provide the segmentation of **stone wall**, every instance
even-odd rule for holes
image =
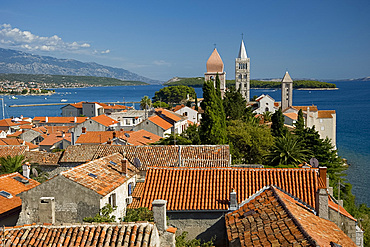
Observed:
[[[329,217],[330,221],[334,222],[338,227],[356,243],[356,222],[353,220],[341,214],[337,214],[339,213],[337,211],[332,209],[333,208],[329,208]]]
[[[43,214],[39,210],[40,197],[55,197],[55,223],[73,223],[82,222],[84,217],[93,216],[99,212],[100,206],[100,200],[101,196],[91,190],[84,187],[60,175],[47,181],[36,187],[28,191],[23,192],[19,195],[22,200],[22,209],[17,225],[39,222],[39,214]]]
[[[216,246],[227,246],[227,239],[225,222],[224,215],[227,212],[167,212],[168,220],[167,225],[175,227],[178,229],[177,234],[179,235],[184,231],[188,232],[188,239],[196,238],[206,242],[210,240],[213,236],[217,239],[213,241]]]

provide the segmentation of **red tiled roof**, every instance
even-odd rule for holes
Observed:
[[[155,109],[157,114],[161,114],[172,120],[176,122],[182,119],[179,115],[175,113],[165,109],[161,108],[156,108],[158,109]]]
[[[104,157],[115,152],[125,153],[128,160],[133,164],[135,157],[139,159],[142,165],[141,169],[145,169],[147,167],[166,167],[170,166],[175,167],[225,167],[230,166],[230,154],[228,145],[182,145],[172,146],[168,145],[138,146],[123,146],[101,145],[94,156],[94,158]]]
[[[341,206],[334,202],[332,198],[331,197],[330,195],[329,198],[328,204],[329,208],[330,208],[338,212],[339,209],[340,214],[341,214],[347,217],[352,220],[357,221],[354,217],[350,214]]]
[[[318,111],[317,106],[313,105],[309,106],[292,106],[293,108],[299,111],[300,110],[307,112],[307,108],[308,110],[308,107],[311,112],[315,112]]]
[[[25,153],[25,157],[27,161],[28,159],[30,163],[35,163],[39,165],[48,165],[57,166],[60,158],[62,154],[62,152],[57,152],[53,153],[38,151],[26,151]]]
[[[97,117],[92,117],[91,119],[107,127],[111,126],[111,125],[119,123],[119,122],[103,114],[104,115],[95,116]]]
[[[291,113],[284,113],[282,114],[293,120],[297,120],[298,118],[298,114],[294,112],[289,112]]]
[[[229,194],[233,187],[237,193],[237,197],[239,202],[243,201],[265,186],[272,184],[276,185],[282,188],[311,206],[315,206],[315,193],[318,188],[319,178],[318,169],[282,168],[213,168],[185,168],[155,167],[148,169],[146,174],[144,192],[141,196],[140,206],[151,208],[151,202],[156,199],[160,199],[167,200],[167,210],[173,211],[186,210],[227,210],[229,207]]]
[[[84,134],[81,134],[78,139],[77,138],[76,144],[100,144],[105,143],[109,140],[113,139],[113,136],[115,132],[116,138],[121,138],[125,140],[126,140],[125,133],[129,133],[126,131],[88,131]]]
[[[22,201],[20,197],[16,196],[18,194],[24,191],[26,191],[35,187],[40,184],[40,183],[32,179],[28,179],[24,177],[20,174],[20,173],[16,172],[15,173],[0,175],[0,191],[5,191],[11,194],[13,198],[6,198],[0,195],[0,214],[2,214],[9,211],[13,209],[21,206]],[[14,179],[14,177],[18,177],[17,176],[23,179],[25,179],[29,182],[28,184],[24,184]]]
[[[165,130],[167,130],[173,126],[173,125],[162,118],[156,115],[154,116],[150,117],[149,116],[148,121],[154,122],[153,123]]]
[[[24,145],[29,147],[29,149],[33,149],[38,148],[38,146],[29,142],[27,142],[21,139],[13,138],[0,138],[0,146],[3,145]]]
[[[4,119],[0,120],[0,126],[4,126],[9,127],[13,126],[26,125],[30,125],[30,122],[26,121],[23,121],[13,122],[11,118],[6,118],[8,119]]]
[[[182,105],[178,105],[172,108],[172,111],[175,112],[185,107],[185,106],[183,103]]]
[[[26,152],[27,147],[23,145],[0,145],[0,157],[5,157],[9,155],[12,157],[16,156],[17,155],[25,155],[25,150]]]
[[[114,104],[116,105],[108,105],[104,103],[94,102],[77,102],[79,103],[69,104],[72,106],[76,108],[82,109],[83,107],[83,103],[93,103],[97,104],[101,106],[105,109],[125,109],[130,108],[132,107],[128,107],[123,105]]]
[[[94,160],[93,159],[95,154],[99,148],[99,145],[74,145],[76,146],[71,145],[66,148],[60,160],[61,163],[83,163]]]
[[[276,188],[270,186],[259,192],[244,203],[241,208],[230,213],[225,216],[225,220],[228,238],[231,243],[240,243],[240,246],[331,246],[330,243],[332,241],[343,246],[355,246],[351,239],[332,222],[321,218],[317,216],[310,210],[290,196]]]
[[[65,136],[63,138],[62,133],[51,133],[53,134],[46,135],[43,141],[38,144],[41,146],[53,146],[54,144],[63,140],[65,140],[69,142],[71,142],[71,133],[64,133]]]
[[[318,112],[318,118],[333,118],[333,114],[336,114],[335,110],[321,110],[319,111]]]
[[[78,124],[83,122],[88,118],[86,117],[47,117],[48,119],[47,123],[74,123]],[[38,123],[46,123],[46,117],[35,117],[33,120],[33,122]],[[75,121],[76,119],[76,123]]]
[[[58,226],[50,225],[29,225],[13,227],[0,228],[0,245],[9,246],[15,245],[24,247],[33,246],[88,246],[92,247],[105,246],[135,246],[139,247],[156,246],[158,240],[159,244],[157,229],[153,223],[143,222],[137,223],[119,223],[87,224],[83,225],[79,224]]]
[[[134,131],[130,133],[129,132],[129,137],[127,138],[127,142],[131,145],[137,146],[140,145],[147,145],[159,141],[162,137],[159,136],[147,131],[143,129],[142,130]]]
[[[120,174],[122,170],[121,161],[125,158],[120,154],[116,153],[109,156],[105,157],[83,164],[60,173],[63,176],[81,185],[94,191],[99,194],[104,196],[108,194],[112,191],[126,182],[128,178],[132,177],[136,172],[136,168],[129,166],[127,177]],[[111,161],[117,164],[117,167],[113,167],[109,162]],[[93,174],[97,176],[95,178],[88,174]]]

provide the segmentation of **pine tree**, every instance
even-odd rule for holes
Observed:
[[[247,111],[246,104],[247,104],[245,99],[244,98],[241,94],[239,90],[237,91],[234,86],[233,86],[225,92],[223,103],[224,108],[227,121],[228,120],[236,120],[241,119],[245,116]]]
[[[298,113],[298,117],[296,123],[294,124],[295,126],[295,134],[300,135],[305,128],[303,114],[302,109],[300,109]]]
[[[276,137],[280,137],[284,135],[287,131],[287,129],[284,125],[284,117],[280,108],[279,109],[279,110],[274,113],[271,118],[272,122],[271,128],[273,136]]]
[[[204,111],[201,121],[200,128],[200,137],[203,144],[225,144],[227,140],[226,135],[226,128],[225,115],[222,103],[221,95],[216,92],[214,85],[212,81],[206,81],[203,86],[203,100],[201,106]]]

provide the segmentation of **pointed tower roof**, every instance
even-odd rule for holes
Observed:
[[[247,59],[247,57],[248,59],[247,54],[243,40],[241,42],[239,53],[238,58],[243,59]]]
[[[291,82],[292,84],[293,81],[290,76],[287,70],[282,80],[282,82]]]
[[[224,70],[224,65],[222,60],[216,48],[215,48],[208,60],[206,64],[208,74],[210,72],[217,72],[222,73]]]

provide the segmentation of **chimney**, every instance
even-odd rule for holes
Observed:
[[[113,134],[113,138],[116,138],[116,132],[114,130]]]
[[[22,129],[22,133],[25,133],[27,131],[24,129]]]
[[[45,123],[48,123],[48,117],[46,115],[45,119]]]
[[[109,145],[113,144],[112,143],[111,139],[108,139],[107,144]]]
[[[166,205],[167,201],[165,200],[155,200],[152,202],[153,210],[153,215],[154,221],[156,224],[158,231],[162,232],[166,231],[167,227],[166,216]]]
[[[74,123],[77,123],[77,117],[74,117]]]
[[[62,138],[66,137],[65,136],[65,132],[63,130],[62,132]]]
[[[71,132],[71,139],[72,145],[75,145],[75,133],[73,132]]]
[[[30,168],[31,166],[29,162],[25,162],[22,166],[23,174],[24,177],[29,178],[30,178]]]
[[[319,181],[319,187],[317,191],[316,192],[315,201],[315,205],[316,211],[318,216],[325,219],[329,219],[328,198],[328,194],[326,186],[326,174],[327,168],[325,167],[319,167],[319,177],[321,181]]]
[[[82,127],[82,134],[85,134],[86,132],[86,127]]]
[[[230,192],[230,201],[229,210],[233,211],[238,209],[239,207],[237,200],[237,194],[234,189],[233,187],[232,192]]]
[[[122,175],[127,176],[128,170],[128,161],[127,159],[123,159],[122,161],[121,159],[121,167]]]

